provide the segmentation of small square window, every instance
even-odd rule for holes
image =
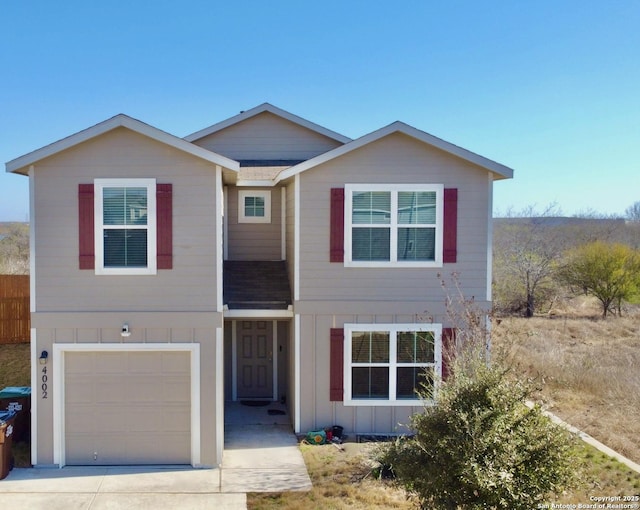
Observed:
[[[238,223],[271,223],[271,191],[247,190],[242,190],[238,192]]]

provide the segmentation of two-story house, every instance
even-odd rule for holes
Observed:
[[[463,292],[486,306],[490,303],[492,182],[511,177],[513,170],[398,121],[354,140],[265,103],[182,139],[122,114],[6,163],[7,171],[28,176],[30,185],[32,341],[32,462],[37,465],[167,464],[220,465],[223,450],[225,402],[262,399],[285,402],[293,429],[299,433],[339,423],[346,433],[394,433],[421,404],[414,391],[423,381],[432,384],[442,372],[442,343],[450,325],[438,274],[458,273]],[[419,319],[427,309],[434,319],[428,323]]]

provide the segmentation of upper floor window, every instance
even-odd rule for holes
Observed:
[[[238,193],[238,223],[271,223],[271,192],[268,190],[261,191],[255,190],[240,190]]]
[[[95,234],[96,274],[156,274],[156,179],[95,179]]]
[[[443,213],[444,185],[381,185],[347,184],[345,188],[345,265],[364,267],[437,267],[442,265]]]

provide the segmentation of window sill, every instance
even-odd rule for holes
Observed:
[[[95,270],[95,275],[104,276],[115,276],[119,275],[132,276],[143,276],[156,275],[157,273],[156,268],[99,268]]]
[[[429,407],[435,405],[435,400],[431,399],[429,400],[422,400],[418,399],[412,400],[395,400],[372,399],[368,400],[345,400],[342,404],[346,407],[420,407]]]
[[[364,261],[344,261],[344,267],[367,268],[442,268],[443,266],[442,261],[427,261],[405,262]]]

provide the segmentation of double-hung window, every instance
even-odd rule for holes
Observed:
[[[441,374],[441,345],[442,329],[440,324],[346,324],[344,328],[345,335],[344,356],[345,405],[415,405],[419,398],[417,391],[425,390],[433,395],[436,382]]]
[[[443,201],[444,189],[443,185],[423,185],[417,184],[395,185],[381,185],[347,184],[345,188],[345,265],[360,267],[438,267],[442,265],[443,211]]]
[[[156,274],[156,179],[94,179],[95,195],[95,217],[96,233],[95,238],[96,274],[108,274],[137,275]]]

